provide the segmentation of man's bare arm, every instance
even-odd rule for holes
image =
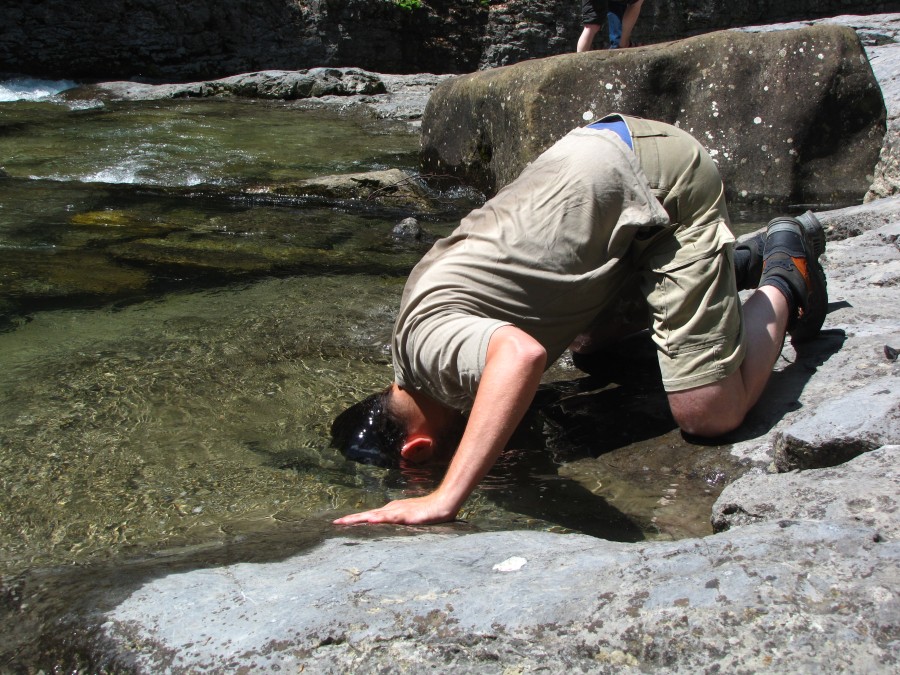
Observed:
[[[463,436],[442,483],[434,492],[424,497],[394,501],[381,508],[343,517],[333,522],[343,525],[367,523],[429,524],[453,520],[470,494],[493,465],[523,417],[535,394],[546,363],[546,350],[528,334],[512,326],[504,326],[495,331],[490,340],[485,367],[471,413]]]

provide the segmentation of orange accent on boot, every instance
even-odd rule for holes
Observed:
[[[806,258],[791,257],[791,259],[795,265],[802,276],[806,284],[808,290],[811,286],[811,281],[809,276],[807,260]]]
[[[798,318],[805,315],[803,305],[807,305],[811,287],[811,281],[809,275],[807,260],[806,258],[790,257],[792,261],[803,278],[806,285],[807,293],[806,291],[807,303],[803,303],[797,308]]]

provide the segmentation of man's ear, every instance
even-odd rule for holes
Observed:
[[[415,463],[421,463],[427,461],[432,457],[434,450],[434,441],[431,436],[423,435],[414,435],[407,438],[400,451],[401,456],[406,460]]]

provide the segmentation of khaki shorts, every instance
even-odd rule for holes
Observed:
[[[744,357],[742,314],[733,265],[733,235],[730,229],[722,182],[715,163],[692,136],[672,126],[635,118],[626,118],[640,163],[654,193],[670,216],[671,226],[646,233],[632,244],[631,255],[641,293],[649,306],[651,334],[656,345],[664,387],[669,393],[721,381],[737,370]]]

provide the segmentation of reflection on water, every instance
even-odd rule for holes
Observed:
[[[142,555],[148,551],[298,530],[298,523],[315,522],[317,533],[333,516],[432,489],[443,467],[395,472],[348,463],[328,445],[328,427],[339,410],[385,385],[392,377],[386,345],[405,276],[423,249],[398,244],[389,235],[399,216],[295,202],[259,204],[193,185],[246,186],[318,175],[396,166],[415,170],[417,137],[269,102],[206,100],[99,104],[19,101],[0,106],[0,229],[0,360],[0,564],[7,574],[35,566]],[[610,420],[574,407],[564,385],[580,375],[564,362],[546,376],[557,392],[556,417],[536,415],[461,513],[469,527],[576,530],[620,540],[695,535],[708,531],[709,506],[722,484],[687,463],[692,447],[666,423],[649,439],[615,417],[625,403],[615,402]],[[444,235],[452,223],[425,222],[431,232]],[[579,430],[586,438],[560,435],[555,425]],[[594,457],[600,435],[610,442]]]

